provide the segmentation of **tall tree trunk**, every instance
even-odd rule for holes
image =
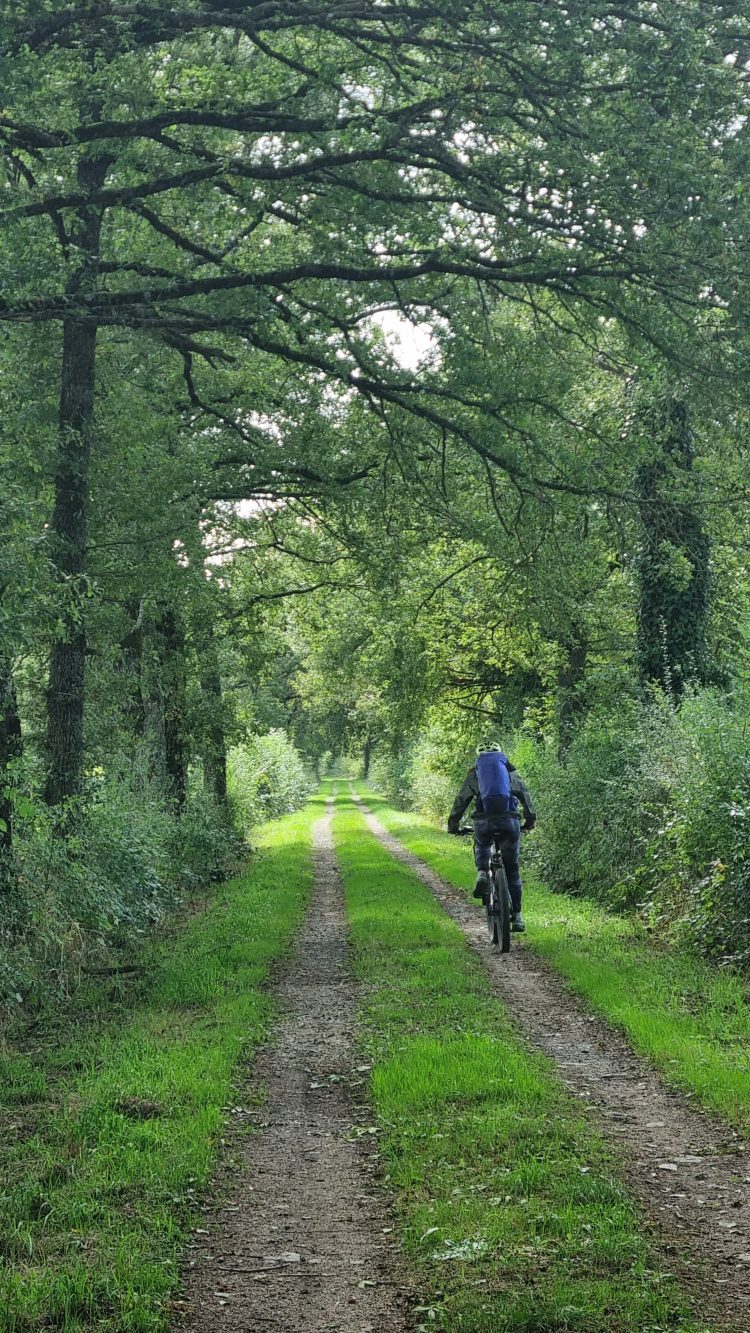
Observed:
[[[678,698],[691,680],[702,684],[709,676],[709,658],[706,636],[710,605],[710,542],[702,524],[696,478],[693,472],[694,453],[687,409],[685,403],[675,398],[659,403],[649,414],[655,445],[653,459],[639,469],[638,482],[643,537],[638,569],[637,661],[642,683],[656,682]]]
[[[225,804],[227,799],[227,758],[223,700],[219,670],[213,653],[201,667],[201,687],[206,703],[207,726],[204,747],[204,762],[206,785],[220,805]]]
[[[149,778],[162,792],[166,791],[167,784],[165,707],[164,668],[164,650],[161,626],[149,620],[144,627],[142,667],[144,726],[144,736]]]
[[[73,314],[64,320],[59,421],[59,442],[50,548],[64,602],[61,616],[63,629],[52,648],[47,696],[47,775],[44,799],[53,806],[81,793],[84,755],[83,745],[86,633],[83,612],[82,584],[85,571],[90,457],[94,407],[97,326]],[[80,263],[66,286],[71,301],[93,287],[98,266],[102,210],[84,205],[78,212],[72,238]],[[77,173],[80,189],[92,192],[102,187],[109,163],[108,157],[81,157]]]
[[[176,611],[170,607],[162,617],[162,629],[164,646],[164,722],[166,777],[168,794],[178,813],[183,810],[187,800],[188,766],[188,752],[185,735],[187,710],[186,687],[185,640],[183,625]]]
[[[558,755],[562,759],[566,754],[574,735],[576,726],[584,709],[584,701],[581,688],[584,681],[588,655],[588,641],[585,633],[580,626],[576,626],[563,646],[566,654],[565,659],[558,672],[559,708]]]
[[[203,762],[205,787],[220,805],[225,805],[227,800],[227,741],[226,737],[227,709],[223,694],[215,628],[215,590],[204,576],[206,553],[203,534],[197,523],[190,533],[185,534],[188,559],[197,580],[192,583],[190,631],[197,658],[202,701],[199,748]]]
[[[369,774],[373,748],[375,743],[369,735],[365,741],[363,752],[363,779],[367,781]]]
[[[126,609],[133,622],[122,638],[120,643],[122,662],[127,684],[127,692],[124,712],[132,731],[135,752],[138,753],[144,741],[146,729],[146,711],[144,693],[144,625],[143,602],[139,604],[132,603]]]
[[[15,873],[13,863],[13,805],[10,792],[13,780],[12,765],[22,755],[22,734],[11,664],[8,659],[4,658],[0,660],[0,899],[10,896],[15,888]]]
[[[203,643],[198,643],[198,655],[200,659],[201,688],[205,703],[205,726],[204,759],[206,785],[221,806],[226,804],[226,740],[224,698],[221,691],[221,674],[218,668],[218,656],[216,650],[216,636],[213,631],[213,624],[209,621],[201,638]]]

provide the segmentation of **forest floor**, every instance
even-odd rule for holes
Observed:
[[[433,1329],[453,1333],[750,1333],[750,1172],[743,1138],[745,1057],[737,1040],[748,1020],[743,994],[705,974],[706,1020],[699,1023],[705,1065],[695,1058],[697,995],[672,1015],[674,1062],[667,1061],[669,1015],[676,963],[643,951],[622,934],[580,975],[542,921],[504,957],[488,944],[481,910],[467,895],[473,877],[468,850],[368,795],[378,820],[356,794],[334,783],[301,814],[270,827],[253,870],[156,946],[136,994],[98,1002],[93,1028],[76,1012],[3,1057],[0,1240],[0,1333],[167,1333],[397,1333]],[[647,1024],[654,1055],[624,1009],[614,1024],[604,1018],[619,971]],[[598,950],[579,929],[569,948],[592,962]]]

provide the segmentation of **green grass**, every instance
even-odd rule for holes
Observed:
[[[116,982],[79,992],[65,1015],[48,1014],[24,1050],[0,1049],[0,1333],[26,1333],[48,1327],[72,1333],[154,1333],[170,1324],[169,1299],[177,1280],[177,1259],[195,1203],[216,1162],[225,1109],[237,1100],[232,1074],[241,1056],[247,1056],[270,1021],[270,1001],[263,988],[272,962],[286,950],[312,882],[311,823],[322,813],[320,801],[312,801],[306,810],[265,828],[248,875],[222,887],[209,908],[196,912],[145,950],[146,974],[140,982]],[[151,1118],[140,1118],[130,1098],[153,1102]]]
[[[719,1113],[744,1134],[750,1131],[750,1010],[747,987],[740,977],[720,970],[686,952],[656,949],[637,922],[608,913],[588,900],[555,894],[527,877],[524,898],[528,946],[547,959],[593,1010],[623,1030],[632,1046],[645,1057],[672,1083],[698,1098],[708,1108]],[[469,841],[450,838],[417,814],[398,812],[367,788],[358,789],[384,825],[412,851],[452,884],[469,890],[474,874]]]
[[[643,1236],[643,1223],[618,1180],[607,1149],[580,1114],[577,1102],[563,1090],[549,1061],[522,1046],[490,991],[486,975],[458,929],[414,875],[394,860],[364,828],[362,817],[341,797],[333,827],[347,895],[358,977],[363,984],[363,1040],[373,1064],[371,1087],[388,1187],[395,1192],[403,1244],[424,1296],[422,1327],[474,1333],[615,1333],[697,1329],[675,1284],[658,1272]]]

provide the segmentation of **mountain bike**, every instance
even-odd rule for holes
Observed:
[[[501,953],[509,953],[511,940],[511,920],[512,908],[505,869],[499,847],[493,843],[488,880],[488,890],[485,902],[488,936],[492,945],[499,945]],[[462,836],[473,835],[473,827],[463,827],[459,831]]]

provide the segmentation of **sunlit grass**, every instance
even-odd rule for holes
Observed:
[[[591,1008],[622,1029],[635,1049],[648,1058],[670,1082],[696,1095],[706,1107],[721,1114],[744,1133],[750,1131],[750,1005],[744,980],[684,952],[656,948],[636,921],[608,913],[591,901],[555,894],[527,877],[523,909],[528,928],[525,944],[546,958]],[[367,788],[358,788],[378,817],[407,847],[451,883],[469,891],[474,877],[469,845],[437,830],[418,815],[396,811]]]
[[[395,1193],[403,1244],[424,1295],[423,1327],[474,1333],[569,1331],[592,1333],[697,1329],[675,1285],[658,1273],[643,1234],[642,1223],[620,1183],[606,1147],[581,1117],[577,1104],[562,1088],[550,1063],[520,1044],[461,933],[415,876],[391,857],[364,828],[361,817],[342,796],[334,825],[353,934],[356,969],[363,985],[362,1040],[373,1062],[371,1083],[387,1183]]]
[[[146,950],[146,979],[129,983],[130,993],[90,985],[62,1016],[46,1014],[30,1045],[0,1055],[0,1333],[31,1333],[42,1328],[107,1333],[155,1333],[170,1324],[169,1298],[176,1284],[178,1255],[194,1205],[216,1162],[224,1109],[234,1101],[233,1073],[241,1056],[248,1055],[268,1024],[271,1002],[262,987],[273,961],[284,952],[303,909],[312,880],[310,834],[323,806],[319,799],[299,814],[265,828],[248,875],[219,889],[210,908],[199,911]]]

